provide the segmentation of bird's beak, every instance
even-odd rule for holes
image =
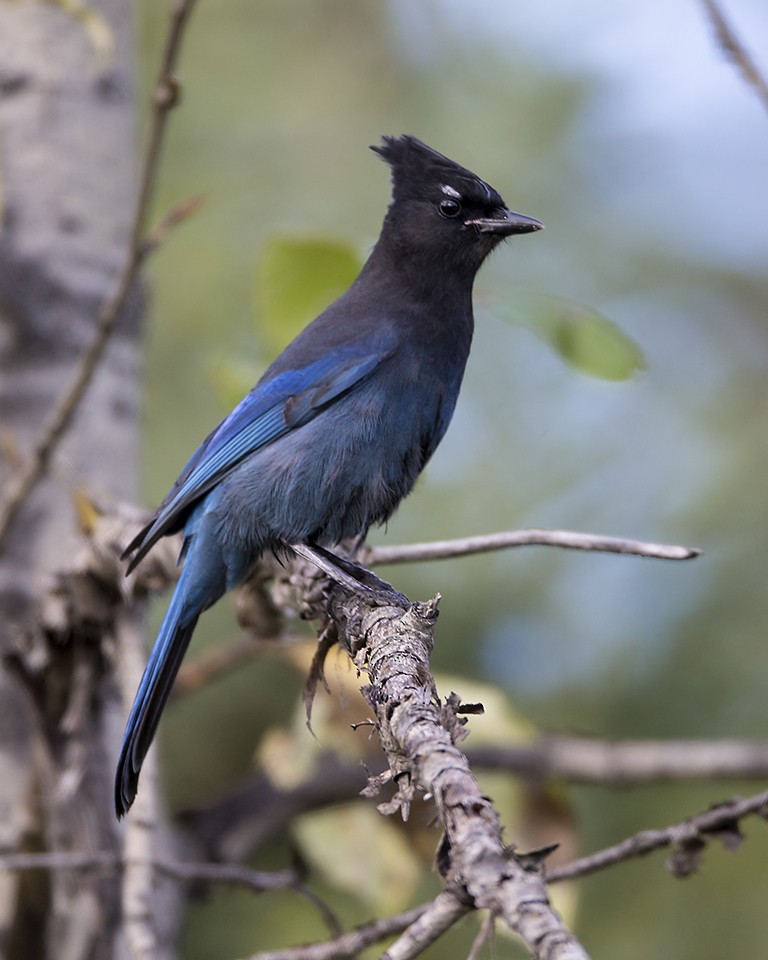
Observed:
[[[543,224],[536,219],[505,209],[500,209],[495,217],[476,219],[466,221],[465,226],[473,226],[481,233],[495,234],[504,237],[512,235],[528,233],[543,229]]]

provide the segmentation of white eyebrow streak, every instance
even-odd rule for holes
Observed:
[[[461,199],[461,194],[449,185],[441,185],[441,189],[444,194],[455,199]]]

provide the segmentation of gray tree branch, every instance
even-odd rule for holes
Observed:
[[[768,81],[761,71],[723,12],[716,0],[702,0],[702,4],[711,23],[716,38],[722,49],[733,62],[747,85],[753,89],[764,107],[768,110]]]
[[[670,827],[643,831],[614,845],[547,872],[547,881],[551,883],[582,877],[630,859],[646,855],[659,849],[670,847],[676,848],[666,864],[676,876],[685,877],[698,870],[704,850],[711,840],[718,838],[728,850],[736,850],[743,840],[739,825],[741,820],[754,814],[768,821],[768,790],[748,798],[736,798],[717,805],[702,813]]]
[[[400,932],[415,922],[429,910],[431,905],[426,904],[390,917],[376,920],[362,926],[355,930],[319,943],[269,951],[263,951],[251,956],[247,960],[349,960],[358,956],[366,948]]]
[[[452,701],[442,706],[429,670],[438,600],[408,606],[374,594],[353,593],[337,583],[327,588],[328,597],[318,597],[316,572],[309,570],[308,585],[302,591],[307,612],[324,621],[328,609],[340,642],[370,679],[363,692],[370,705],[397,790],[394,799],[378,808],[384,813],[400,812],[406,818],[412,802],[433,799],[445,834],[436,862],[449,892],[478,909],[488,909],[520,936],[533,957],[545,960],[583,960],[588,956],[574,936],[566,930],[550,905],[541,876],[521,863],[503,841],[498,815],[472,775],[466,758],[457,746],[465,731]],[[297,588],[307,567],[299,562],[291,584]]]
[[[376,566],[386,564],[444,559],[533,545],[554,547],[591,552],[602,552],[668,560],[685,560],[694,558],[700,555],[699,549],[682,546],[661,544],[574,531],[534,529],[493,533],[452,540],[403,545],[363,547],[358,555],[361,563]]]
[[[558,735],[545,735],[526,745],[503,747],[477,747],[467,750],[472,764],[478,768],[507,770],[523,776],[543,778],[551,777],[579,783],[618,786],[659,782],[675,782],[699,779],[760,779],[768,777],[768,742],[729,740],[688,740],[672,741],[648,740],[606,741],[592,738]]]

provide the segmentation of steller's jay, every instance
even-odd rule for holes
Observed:
[[[124,551],[132,571],[159,538],[184,529],[183,569],[130,711],[116,773],[115,800],[118,817],[124,816],[135,799],[140,770],[200,614],[247,577],[264,551],[285,552],[292,546],[324,548],[365,534],[370,526],[386,521],[410,490],[448,428],[458,396],[473,333],[472,289],[475,276],[486,257],[504,238],[541,229],[540,221],[507,210],[500,195],[474,174],[411,136],[386,137],[372,149],[391,166],[392,198],[377,242],[354,284],[289,344],[252,390],[194,453],[156,514]]]

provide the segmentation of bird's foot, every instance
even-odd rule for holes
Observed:
[[[364,591],[369,594],[378,602],[391,603],[408,606],[410,602],[406,596],[395,589],[392,585],[378,577],[373,572],[353,561],[339,556],[314,543],[290,544],[291,549],[299,556],[313,563],[329,577],[354,592]]]

